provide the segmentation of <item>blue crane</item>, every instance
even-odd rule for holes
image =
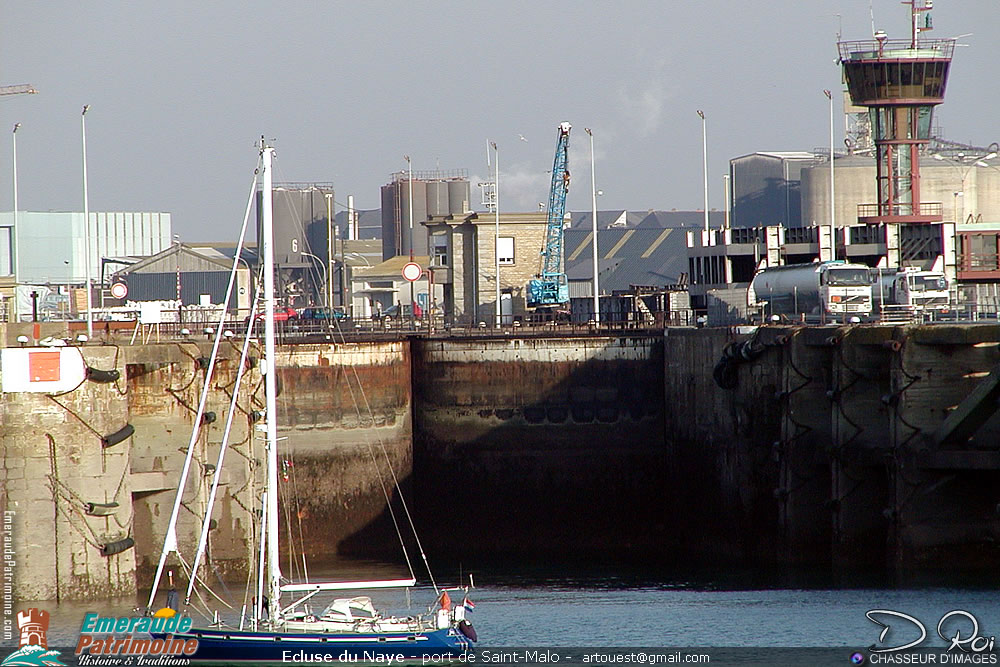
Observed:
[[[558,127],[557,141],[549,197],[545,243],[541,253],[541,270],[537,278],[528,281],[526,302],[528,307],[545,309],[568,305],[569,301],[568,281],[563,266],[563,229],[566,200],[570,179],[570,173],[568,169],[568,150],[571,125],[567,122],[561,122]]]

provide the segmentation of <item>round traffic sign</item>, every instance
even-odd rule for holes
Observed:
[[[110,290],[111,296],[117,299],[122,299],[126,297],[128,293],[128,289],[126,283],[122,282],[116,282],[112,284]]]
[[[421,267],[416,262],[409,262],[402,267],[402,277],[409,282],[413,282],[419,279],[422,273]]]

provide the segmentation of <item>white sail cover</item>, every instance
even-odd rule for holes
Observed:
[[[410,579],[359,581],[335,582],[325,582],[290,584],[281,585],[281,592],[302,592],[336,590],[365,589],[410,587],[416,585],[415,577]]]

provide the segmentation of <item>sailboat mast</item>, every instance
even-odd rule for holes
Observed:
[[[268,565],[269,569],[268,578],[269,616],[272,624],[278,624],[280,613],[280,570],[278,550],[277,434],[275,325],[274,319],[275,295],[272,202],[272,168],[273,148],[265,144],[262,137],[261,240],[261,257],[263,262],[265,363],[266,446],[267,450],[266,519],[266,536]]]

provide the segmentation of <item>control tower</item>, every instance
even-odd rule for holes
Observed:
[[[943,102],[948,74],[955,44],[955,39],[931,40],[921,39],[921,34],[931,29],[930,9],[934,0],[906,0],[911,12],[911,38],[907,40],[890,40],[884,32],[878,30],[870,41],[844,41],[839,43],[839,56],[852,101],[855,105],[868,107],[876,153],[877,175],[877,203],[858,204],[858,221],[862,224],[893,223],[937,223],[943,220],[942,202],[922,202],[921,197],[919,159],[921,147],[929,142],[934,106]]]

